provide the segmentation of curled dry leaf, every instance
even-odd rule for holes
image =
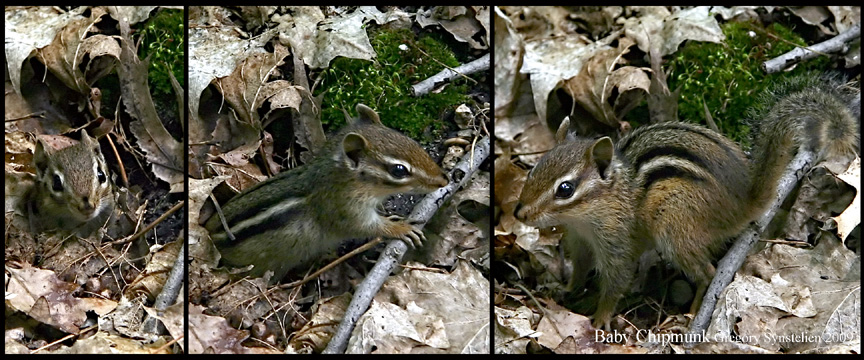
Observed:
[[[257,111],[264,101],[278,93],[291,88],[290,82],[284,81],[269,82],[269,77],[277,67],[283,64],[284,58],[290,54],[289,48],[276,43],[273,53],[264,52],[254,54],[242,60],[232,73],[226,77],[217,79],[219,89],[226,101],[233,109],[239,120],[259,127],[261,119]],[[299,96],[294,95],[296,101],[292,103],[288,102],[286,106],[294,105],[299,107]]]
[[[474,49],[488,49],[488,21],[489,11],[487,6],[474,6],[470,7],[460,6],[438,6],[424,10],[418,10],[416,18],[419,25],[424,28],[433,25],[440,25],[448,32],[453,35],[456,40],[467,43]],[[483,34],[478,41],[475,36],[478,32]]]
[[[860,226],[861,212],[861,178],[860,169],[861,163],[860,158],[856,158],[850,166],[847,171],[836,176],[856,189],[856,193],[854,199],[850,205],[839,215],[834,218],[837,223],[838,233],[841,239],[845,242],[850,233],[857,227]]]
[[[138,140],[138,145],[145,151],[147,160],[152,166],[153,173],[160,179],[167,182],[171,187],[172,191],[182,191],[183,187],[175,184],[183,184],[185,180],[185,169],[183,159],[183,143],[171,136],[160,120],[155,108],[149,89],[147,64],[138,58],[135,43],[131,37],[130,24],[120,18],[119,25],[121,32],[123,50],[120,57],[121,62],[118,68],[118,75],[121,85],[122,98],[127,112],[133,118],[137,120],[130,123],[130,129]],[[182,138],[182,134],[177,134],[178,138]]]
[[[528,344],[532,338],[537,338],[540,334],[533,329],[536,322],[533,312],[527,306],[522,306],[514,310],[499,307],[495,307],[494,311],[495,319],[495,342],[494,346],[496,353],[513,354],[526,354]]]
[[[197,121],[201,94],[214,79],[230,75],[241,61],[252,54],[265,52],[263,46],[275,35],[274,31],[266,32],[260,36],[252,39],[244,39],[230,26],[199,26],[204,19],[190,16],[189,45],[189,98],[190,118]],[[191,133],[204,127],[190,125],[190,142],[203,141],[207,140],[206,134]]]
[[[82,23],[90,21],[80,15],[88,8],[80,7],[64,13],[52,7],[33,7],[7,8],[5,12],[5,50],[7,69],[14,91],[19,94],[21,89],[21,78],[22,66],[25,60],[30,57],[34,50],[42,49],[52,43],[58,33],[72,23]]]
[[[91,8],[91,13],[89,18],[80,17],[68,23],[59,33],[56,39],[37,53],[42,63],[69,88],[81,94],[89,94],[91,84],[111,71],[116,62],[99,63],[99,68],[90,70],[90,66],[101,56],[108,56],[118,61],[120,57],[120,47],[115,38],[104,35],[86,36],[89,32],[102,18],[106,13],[104,9],[100,7]],[[89,57],[90,61],[86,66],[87,76],[79,69],[85,57]]]
[[[632,109],[642,100],[641,96],[632,97],[624,96],[628,91],[642,90],[640,94],[648,93],[650,81],[644,69],[628,66],[618,68],[617,65],[625,62],[623,57],[635,43],[631,38],[621,38],[618,44],[618,48],[609,48],[599,49],[591,55],[580,72],[575,77],[565,80],[563,88],[579,105],[590,113],[595,119],[612,128],[619,129],[619,121],[624,114],[624,110]],[[614,108],[609,102],[614,90],[619,94],[616,99]],[[630,101],[626,104],[622,99],[626,99]]]

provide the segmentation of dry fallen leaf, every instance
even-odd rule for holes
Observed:
[[[18,295],[10,299],[7,298],[7,304],[12,308],[26,313],[38,321],[56,327],[64,332],[73,334],[78,332],[80,327],[87,318],[85,304],[73,296],[73,292],[77,289],[79,285],[64,282],[59,279],[53,271],[31,267],[25,264],[25,267],[21,269],[7,268],[11,275],[5,292]]]
[[[855,159],[845,173],[837,175],[837,177],[856,189],[855,197],[853,201],[846,210],[839,215],[833,218],[837,222],[838,234],[844,242],[853,229],[860,225],[861,211],[861,180],[860,167],[860,157]]]
[[[733,281],[721,295],[706,334],[709,339],[716,341],[728,340],[729,334],[737,334],[743,343],[774,351],[794,352],[815,351],[829,344],[833,346],[860,342],[860,298],[860,258],[830,233],[822,231],[816,239],[817,245],[811,249],[802,249],[783,244],[774,244],[749,257]],[[794,336],[807,336],[796,341],[782,340]]]
[[[330,341],[331,338],[342,319],[347,308],[351,300],[351,294],[347,293],[335,297],[317,300],[317,310],[303,328],[297,331],[295,336],[291,339],[289,347],[293,348],[297,353],[306,353],[311,352],[320,353]]]
[[[54,42],[56,35],[70,24],[89,21],[80,15],[88,9],[84,7],[79,7],[64,13],[53,7],[42,6],[33,8],[29,7],[6,9],[5,14],[5,53],[7,60],[7,68],[12,85],[16,93],[21,93],[21,74],[23,62],[36,50],[43,48]]]
[[[415,263],[407,264],[411,269],[388,279],[376,295],[375,300],[384,303],[394,303],[409,313],[423,315],[407,319],[417,331],[418,336],[437,346],[450,345],[445,348],[431,347],[427,344],[417,343],[406,344],[393,337],[367,333],[375,330],[370,326],[362,325],[366,322],[377,322],[369,312],[361,316],[349,342],[346,353],[369,353],[374,346],[404,353],[411,351],[434,353],[452,353],[477,354],[489,352],[489,281],[475,268],[465,261],[457,261],[453,273],[443,274],[436,271],[424,270],[422,265]],[[401,348],[395,344],[410,345],[411,349]],[[443,329],[436,325],[438,318],[443,322]],[[446,332],[446,340],[437,337]]]
[[[121,85],[122,98],[126,111],[134,120],[129,125],[132,132],[138,140],[138,144],[147,154],[147,160],[152,166],[153,173],[160,179],[167,182],[171,187],[171,191],[182,191],[185,180],[185,176],[183,157],[183,143],[172,137],[160,120],[155,108],[148,84],[148,77],[147,64],[137,57],[137,47],[132,39],[129,23],[122,19],[119,22],[122,39],[121,63],[118,69],[118,75]],[[178,138],[183,138],[178,134]]]
[[[238,330],[230,326],[224,318],[215,316],[210,316],[203,313],[204,307],[193,305],[189,305],[189,354],[214,354],[233,353],[238,354],[251,353],[251,348],[244,347],[241,343],[250,336],[247,331]],[[266,351],[266,348],[254,348],[260,351]]]

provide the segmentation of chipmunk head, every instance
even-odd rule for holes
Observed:
[[[351,121],[350,125],[341,134],[341,151],[337,153],[338,160],[343,162],[350,171],[354,172],[375,196],[383,197],[391,194],[411,192],[426,193],[439,189],[449,183],[445,173],[415,141],[400,133],[382,125],[377,113],[362,103],[356,106],[359,116]]]
[[[603,137],[599,139],[576,139],[568,136],[569,120],[565,118],[556,135],[558,145],[547,153],[529,173],[514,212],[516,218],[530,225],[545,227],[557,225],[564,223],[564,218],[578,216],[582,210],[589,211],[591,199],[597,198],[597,193],[608,187],[611,181],[608,170],[613,161],[614,145],[609,137]]]
[[[82,130],[81,141],[71,146],[58,150],[45,143],[40,139],[37,143],[34,155],[34,163],[37,170],[37,177],[38,185],[44,189],[44,193],[53,198],[55,202],[67,208],[69,214],[81,221],[86,221],[96,216],[101,205],[103,197],[111,191],[106,164],[97,141],[91,138]]]

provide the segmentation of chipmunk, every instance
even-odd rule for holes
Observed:
[[[675,122],[661,123],[640,127],[615,143],[608,137],[568,139],[569,118],[564,120],[556,134],[558,144],[530,171],[514,212],[517,219],[536,227],[562,226],[566,232],[561,244],[566,253],[591,252],[600,285],[600,297],[593,321],[595,327],[608,329],[618,301],[632,281],[639,257],[646,250],[657,247],[663,256],[682,269],[699,286],[691,313],[697,309],[715,271],[712,261],[725,250],[727,241],[764,213],[773,198],[778,180],[797,149],[804,148],[818,152],[820,159],[855,156],[859,149],[859,92],[842,87],[839,81],[809,75],[795,78],[774,88],[748,115],[752,120],[753,152],[751,161],[735,143],[716,132],[697,125]],[[575,285],[572,277],[567,290]]]
[[[388,195],[410,192],[427,193],[448,185],[448,179],[444,172],[415,141],[381,124],[378,114],[367,106],[360,104],[356,107],[359,116],[327,142],[318,156],[306,164],[279,174],[244,191],[222,206],[225,221],[236,239],[230,240],[217,213],[204,224],[222,255],[223,264],[238,267],[254,265],[248,275],[261,276],[268,270],[274,271],[273,282],[281,280],[290,270],[307,265],[329,252],[336,250],[346,239],[382,236],[402,239],[412,245],[421,244],[424,238],[420,228],[396,216],[384,217],[377,212]]]
[[[81,139],[78,143],[62,149],[56,150],[41,139],[37,141],[33,161],[37,171],[36,179],[28,204],[31,215],[31,223],[36,231],[58,230],[64,232],[74,233],[81,237],[89,236],[106,222],[113,213],[115,202],[113,188],[106,162],[101,152],[98,142],[82,130]]]

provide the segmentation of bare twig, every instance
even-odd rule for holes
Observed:
[[[300,286],[317,277],[321,274],[331,269],[341,263],[375,246],[383,240],[380,236],[359,247],[339,258],[335,260],[311,274],[306,276],[301,280],[286,284],[282,284],[277,288],[288,289]]]
[[[761,66],[762,70],[769,74],[781,71],[791,65],[811,59],[823,54],[838,52],[848,47],[848,43],[860,38],[860,22],[846,31],[829,40],[804,48],[799,47],[776,58],[764,62]]]
[[[94,325],[79,331],[79,334],[70,334],[66,336],[55,341],[38,348],[32,351],[31,354],[34,354],[43,350],[50,347],[72,338],[79,336],[84,333],[90,330],[94,329],[98,327],[98,325]]]
[[[480,58],[469,63],[460,66],[454,69],[447,68],[435,75],[412,86],[412,94],[417,97],[427,94],[438,85],[444,82],[448,82],[458,77],[463,76],[477,72],[488,70],[490,67],[490,54],[487,54]]]
[[[157,311],[160,317],[166,308],[175,302],[184,283],[185,275],[185,246],[181,245],[171,271],[160,293],[155,300],[153,306]],[[153,334],[159,334],[162,332],[159,326],[162,323],[156,318],[148,315],[145,319],[143,325],[143,331]]]
[[[180,209],[185,205],[185,200],[180,202],[159,217],[150,224],[145,228],[139,232],[129,237],[115,241],[110,243],[110,245],[117,245],[129,242],[145,234],[151,230],[157,225],[164,220],[169,216],[175,212]]]
[[[128,187],[128,181],[124,165],[115,145],[113,141],[109,135],[104,136],[107,138],[110,145],[113,151],[118,164],[120,168],[120,172],[124,187]],[[110,135],[113,132],[109,132]],[[113,134],[116,136],[118,134]]]

